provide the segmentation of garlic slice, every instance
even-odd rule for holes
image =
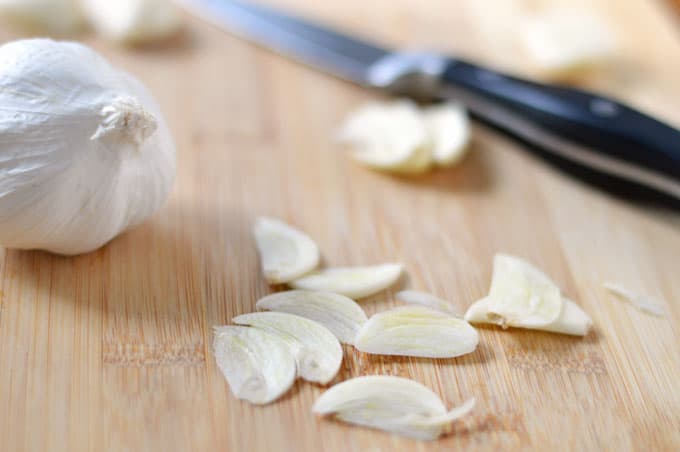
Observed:
[[[461,318],[461,315],[457,313],[450,303],[429,293],[412,290],[404,290],[406,291],[401,291],[394,295],[397,300],[398,300],[406,303],[420,305],[446,313],[455,317]]]
[[[554,7],[527,17],[520,29],[519,37],[530,62],[541,74],[554,78],[561,78],[576,75],[589,67],[594,66],[609,59],[615,50],[616,45],[614,35],[611,30],[601,18],[583,10],[561,7]]]
[[[530,328],[543,326],[553,323],[560,315],[562,308],[562,300],[559,288],[543,273],[524,260],[511,256],[499,254],[495,256],[493,275],[489,296],[489,313],[500,317],[503,323],[509,326],[517,326]]]
[[[592,326],[592,319],[578,305],[569,299],[563,298],[563,307],[559,317],[554,321],[547,325],[530,327],[519,325],[511,325],[518,327],[565,334],[581,336],[585,336]],[[499,316],[490,314],[489,310],[491,302],[488,298],[484,298],[470,305],[465,315],[465,320],[471,323],[482,323],[494,324],[502,326],[507,326]]]
[[[413,102],[406,100],[367,104],[349,116],[342,127],[338,137],[340,142],[347,144],[352,147],[351,154],[353,158],[361,163],[374,169],[405,173],[423,172],[431,165],[430,145],[426,127],[420,116],[419,110]]]
[[[656,316],[663,317],[665,312],[660,302],[645,296],[634,293],[618,283],[604,282],[603,287],[618,297],[626,301],[627,301],[638,309]]]
[[[372,316],[361,329],[356,337],[355,346],[360,351],[374,354],[442,358],[452,358],[474,351],[478,343],[479,339],[477,331],[466,321],[432,309],[420,306],[406,306],[378,313]]]
[[[273,294],[260,299],[256,304],[257,308],[267,310],[292,314],[312,320],[319,323],[327,328],[337,337],[340,342],[348,344],[353,344],[358,331],[367,320],[366,315],[361,307],[353,300],[345,296],[333,293],[316,291],[292,290]]]
[[[232,319],[235,324],[247,325],[264,330],[277,335],[291,347],[297,364],[297,374],[302,378],[310,382],[327,383],[334,378],[340,367],[343,354],[341,346],[335,336],[326,328],[317,322],[298,316],[286,313],[274,312],[256,312],[238,316]]]
[[[313,406],[313,412],[322,415],[332,415],[345,422],[386,431],[420,440],[433,440],[450,430],[452,422],[468,413],[474,407],[474,399],[447,413],[445,406],[439,397],[427,387],[413,380],[391,376],[364,376],[345,381],[332,387],[319,397]]]
[[[260,217],[256,221],[253,229],[257,247],[260,255],[262,269],[266,280],[270,283],[286,283],[313,270],[318,266],[320,258],[319,250],[316,244],[309,236],[277,219],[265,217]]]
[[[274,334],[259,329],[239,326],[223,326],[215,328],[215,335],[213,347],[217,364],[227,381],[233,394],[237,397],[255,404],[265,404],[274,401],[286,392],[293,384],[296,374],[295,359],[292,352],[286,343]]]
[[[469,147],[470,135],[470,128],[468,116],[465,109],[461,104],[451,103],[445,103],[427,108],[423,110],[423,115],[432,143],[432,157],[436,165],[446,167],[454,165],[462,159],[466,153]]]
[[[290,287],[298,289],[333,292],[355,299],[370,296],[391,286],[400,278],[403,268],[401,264],[384,264],[373,266],[341,267],[323,269],[288,283]]]

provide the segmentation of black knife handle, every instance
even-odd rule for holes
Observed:
[[[637,185],[641,185],[680,200],[680,131],[617,101],[580,90],[528,81],[489,70],[467,62],[452,59],[447,62],[441,77],[444,96],[459,99],[466,103],[475,116],[554,155],[559,159],[567,160],[592,172],[601,173],[608,178],[624,179]]]

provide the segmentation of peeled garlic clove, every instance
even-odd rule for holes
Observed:
[[[257,312],[238,316],[231,320],[236,324],[247,325],[274,333],[290,346],[293,351],[297,365],[297,374],[302,378],[310,382],[327,383],[334,378],[340,367],[343,354],[341,346],[335,336],[326,328],[317,322],[295,315],[277,312]]]
[[[354,299],[367,297],[390,287],[400,278],[403,268],[401,264],[383,264],[374,266],[341,267],[324,269],[295,280],[288,283],[292,287],[298,289],[331,292],[340,294]]]
[[[531,63],[536,69],[545,75],[555,78],[570,76],[576,74],[584,69],[602,62],[610,58],[614,51],[615,41],[613,34],[609,28],[601,19],[585,11],[565,8],[551,8],[528,17],[520,28],[519,36]]]
[[[410,379],[390,376],[366,376],[352,379],[333,386],[318,398],[312,410],[319,415],[332,415],[345,422],[382,430],[417,439],[428,440],[435,439],[448,430],[452,421],[471,409],[470,402],[466,403],[461,409],[448,413],[441,399],[427,387]]]
[[[470,138],[470,128],[468,116],[465,109],[461,104],[449,103],[428,107],[423,112],[423,117],[431,138],[432,148],[432,157],[435,163],[440,166],[451,166],[461,160],[468,150]]]
[[[256,221],[253,229],[257,247],[260,255],[262,269],[266,280],[270,283],[286,283],[315,269],[318,265],[320,258],[319,250],[316,244],[309,236],[277,219],[264,217],[260,217]]]
[[[265,404],[274,401],[286,392],[293,384],[296,374],[295,358],[287,343],[281,340],[277,335],[255,328],[236,326],[215,327],[214,352],[218,366],[227,380],[233,394],[237,397],[255,404]]]
[[[577,304],[570,300],[563,298],[563,307],[559,317],[554,321],[547,325],[540,326],[524,327],[520,325],[511,325],[514,326],[538,330],[565,334],[582,336],[586,335],[592,326],[592,320]],[[489,312],[490,301],[487,297],[472,304],[468,309],[465,315],[465,320],[471,323],[492,324],[508,327],[500,317]]]
[[[424,292],[412,290],[405,290],[397,293],[394,297],[398,300],[406,303],[420,305],[443,312],[456,317],[460,317],[460,315],[456,313],[450,303],[431,294]]]
[[[74,42],[57,42],[45,39],[31,39],[11,42],[0,46],[0,160],[3,166],[0,181],[0,244],[8,248],[41,249],[62,254],[79,254],[98,248],[128,228],[140,223],[162,206],[172,186],[175,173],[175,148],[172,138],[158,106],[149,92],[139,81],[112,66],[93,50]]]
[[[81,29],[83,25],[83,19],[79,8],[75,0],[0,0],[0,16],[18,25],[37,30],[42,30],[51,35],[69,35]]]
[[[499,254],[495,256],[493,275],[489,296],[489,313],[498,316],[503,323],[509,326],[517,326],[530,328],[544,326],[552,323],[558,318],[562,310],[562,299],[559,288],[544,274],[524,260],[511,256]]]
[[[276,293],[265,297],[257,301],[257,308],[272,311],[289,313],[315,321],[324,326],[334,334],[341,343],[353,344],[357,333],[362,325],[366,322],[367,318],[362,308],[353,300],[342,295],[326,292],[297,290]]]
[[[355,346],[360,351],[374,354],[393,355],[439,358],[451,358],[469,353],[475,350],[479,340],[476,330],[466,321],[435,310],[420,306],[406,306],[379,313],[371,317],[361,329],[356,337]]]
[[[359,162],[375,169],[399,172],[422,172],[430,166],[431,159],[429,141],[426,128],[421,118],[416,105],[410,101],[400,100],[399,101],[368,104],[352,114],[345,122],[339,134],[339,140],[352,147],[352,156]]]
[[[179,12],[173,2],[166,0],[81,0],[82,6],[88,19],[96,30],[104,36],[111,40],[129,44],[137,44],[159,40],[169,37],[179,29],[181,24]]]

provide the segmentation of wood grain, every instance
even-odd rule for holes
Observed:
[[[151,88],[165,111],[178,145],[177,184],[169,202],[155,217],[94,253],[68,259],[39,252],[2,251],[0,262],[0,449],[8,451],[178,451],[199,450],[270,451],[603,450],[680,450],[680,277],[680,216],[627,203],[587,187],[531,156],[519,145],[483,127],[474,126],[474,150],[461,166],[408,180],[377,174],[352,164],[332,143],[333,131],[349,109],[375,95],[317,73],[259,49],[188,17],[186,35],[166,45],[131,52],[89,37],[87,41],[119,65],[135,73]],[[474,395],[479,401],[473,415],[456,425],[454,434],[433,443],[420,443],[313,417],[309,408],[324,388],[299,382],[280,402],[260,408],[235,400],[210,355],[212,327],[253,309],[257,298],[271,292],[261,277],[250,228],[255,215],[276,215],[305,230],[318,241],[327,263],[339,265],[402,261],[408,267],[409,287],[432,291],[451,300],[461,311],[489,288],[492,254],[501,251],[526,257],[550,274],[593,317],[597,330],[584,339],[527,331],[480,329],[481,343],[477,352],[450,361],[368,356],[347,348],[339,381],[353,376],[379,373],[412,377],[434,389],[450,407]],[[271,3],[394,45],[429,48],[458,54],[521,73],[525,64],[512,45],[516,15],[542,7],[547,1],[397,0],[318,2],[279,0]],[[567,3],[604,14],[620,37],[620,59],[582,83],[624,99],[680,125],[680,43],[672,20],[655,1],[578,0]],[[608,296],[600,287],[604,280],[621,281],[634,290],[666,300],[667,317],[656,319]],[[369,314],[394,304],[391,291],[363,302]],[[0,37],[4,42],[18,36],[3,26]]]

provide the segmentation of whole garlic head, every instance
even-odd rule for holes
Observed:
[[[175,175],[175,147],[167,126],[154,99],[139,81],[112,66],[94,51],[77,43],[57,42],[45,39],[18,40],[0,47],[0,244],[9,248],[40,249],[67,255],[88,252],[101,246],[126,229],[143,221],[161,206],[170,191]]]
[[[76,0],[0,0],[0,17],[6,18],[14,24],[21,25],[37,31],[43,31],[50,34],[63,35],[68,35],[80,30],[85,23]]]

